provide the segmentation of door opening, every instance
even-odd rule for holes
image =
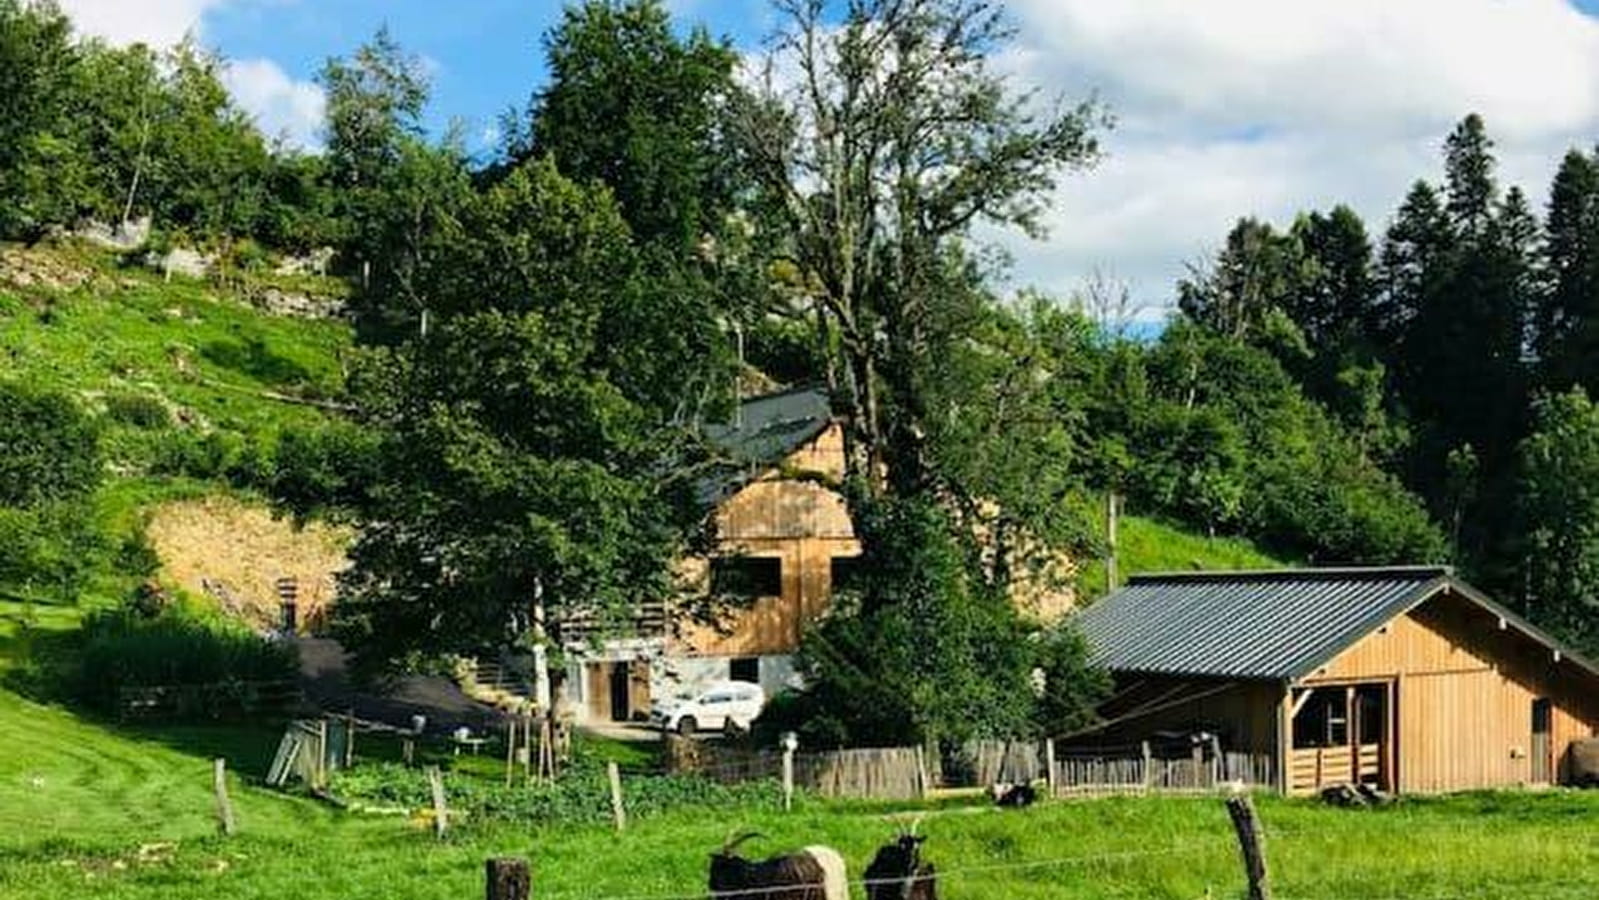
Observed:
[[[1546,784],[1552,781],[1553,769],[1552,749],[1550,737],[1552,713],[1550,701],[1546,698],[1533,699],[1531,710],[1531,731],[1530,754],[1531,768],[1530,779],[1533,783]]]
[[[609,682],[610,702],[610,717],[612,721],[624,722],[629,720],[631,712],[631,690],[630,664],[626,662],[617,662],[610,665]]]

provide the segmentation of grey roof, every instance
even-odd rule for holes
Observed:
[[[825,392],[812,388],[798,388],[742,400],[735,422],[705,426],[705,436],[730,459],[718,473],[701,484],[700,495],[707,501],[718,500],[793,453],[824,431],[832,421],[830,404]]]
[[[1113,671],[1275,680],[1304,678],[1383,623],[1419,605],[1446,588],[1488,610],[1537,641],[1563,652],[1573,663],[1599,674],[1593,665],[1453,576],[1446,567],[1388,567],[1372,568],[1302,569],[1250,572],[1209,572],[1134,576],[1127,585],[1085,609],[1076,619],[1098,662]]]

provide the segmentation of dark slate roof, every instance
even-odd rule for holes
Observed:
[[[1085,609],[1076,620],[1100,663],[1114,671],[1259,679],[1293,679],[1305,676],[1381,624],[1419,604],[1446,587],[1458,586],[1474,600],[1489,602],[1453,578],[1450,569],[1439,567],[1393,567],[1356,569],[1307,569],[1254,572],[1213,572],[1136,576],[1127,585]]]
[[[814,388],[798,388],[743,400],[735,422],[705,426],[705,435],[729,460],[718,473],[701,484],[700,494],[708,503],[720,500],[765,470],[776,464],[822,433],[832,421],[830,405],[826,394]]]

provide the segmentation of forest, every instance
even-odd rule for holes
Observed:
[[[761,67],[728,42],[674,19],[662,0],[573,2],[541,48],[550,76],[502,120],[503,144],[486,158],[423,126],[431,95],[425,66],[385,32],[321,69],[328,110],[324,147],[294,150],[264,136],[221,87],[218,57],[191,42],[164,51],[83,39],[50,3],[0,0],[0,240],[26,245],[61,241],[86,223],[150,225],[147,249],[197,247],[235,278],[326,247],[348,288],[355,347],[324,398],[338,414],[286,421],[246,445],[140,463],[262,490],[288,515],[351,522],[360,528],[331,629],[373,671],[415,667],[451,653],[543,640],[529,606],[621,618],[640,597],[672,594],[672,560],[711,540],[695,484],[721,460],[700,427],[727,418],[739,397],[786,384],[824,387],[844,428],[849,476],[841,483],[869,562],[858,590],[806,640],[813,739],[851,744],[1060,732],[1086,720],[1106,685],[1068,625],[1035,633],[1007,600],[1012,583],[1041,574],[1060,553],[1097,558],[1104,495],[1197,533],[1248,537],[1283,558],[1318,565],[1446,563],[1574,646],[1599,653],[1599,296],[1599,154],[1573,147],[1539,199],[1497,178],[1490,125],[1468,110],[1439,144],[1439,160],[1377,224],[1340,205],[1274,224],[1245,216],[1170,292],[1171,313],[1157,332],[1127,328],[1120,286],[1093,281],[1070,297],[1002,290],[1004,265],[974,237],[978,224],[1032,233],[1061,178],[1091,178],[1114,133],[1114,111],[1091,98],[1034,93],[992,64],[1013,37],[1003,13],[969,0],[852,0],[841,19],[821,0],[773,0],[782,26]],[[115,565],[142,565],[139,545],[110,542],[83,509],[108,468],[99,415],[57,384],[6,377],[0,354],[0,591],[74,591],[73,569],[100,554]],[[1040,669],[1051,688],[1026,689]]]

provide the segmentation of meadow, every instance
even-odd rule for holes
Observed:
[[[894,831],[896,818],[921,815],[928,855],[943,872],[940,895],[951,898],[1159,898],[1174,900],[1241,897],[1243,873],[1220,798],[1129,798],[1050,802],[1019,812],[966,802],[900,805],[801,799],[789,814],[767,801],[635,817],[622,835],[598,824],[460,821],[442,843],[419,817],[352,812],[308,796],[267,790],[258,784],[279,733],[267,726],[118,727],[0,690],[0,875],[0,898],[249,898],[441,900],[482,896],[481,865],[488,856],[515,855],[531,859],[539,899],[702,897],[705,857],[734,829],[756,829],[765,836],[748,848],[758,854],[820,842],[838,847],[858,870]],[[1408,800],[1384,809],[1345,810],[1261,796],[1259,803],[1277,897],[1292,900],[1360,898],[1573,898],[1599,895],[1599,793],[1551,791]],[[230,839],[217,836],[210,783],[210,759],[227,757],[240,832]],[[13,603],[0,609],[0,639],[15,652],[21,610]],[[35,629],[69,624],[69,615],[36,617]],[[490,776],[486,759],[478,776],[459,770],[446,780]]]

